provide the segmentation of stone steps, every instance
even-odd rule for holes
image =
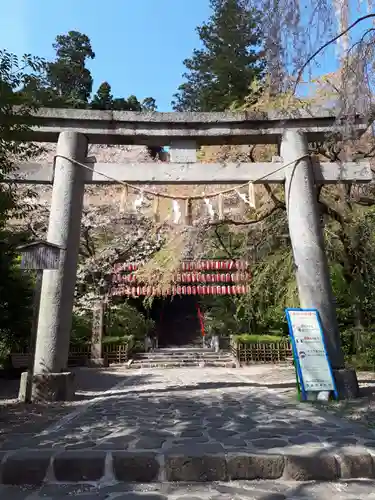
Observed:
[[[155,353],[166,354],[181,355],[190,354],[216,354],[210,348],[194,347],[187,347],[185,348],[158,348],[155,352],[154,350]]]
[[[106,482],[110,484],[123,483],[178,483],[182,484],[216,482],[229,483],[242,480],[253,481],[259,487],[264,479],[268,484],[272,481],[277,490],[277,483],[284,481],[293,482],[297,485],[305,481],[316,481],[329,482],[353,479],[375,479],[374,459],[365,448],[352,451],[344,451],[336,449],[331,453],[328,449],[324,454],[302,452],[290,454],[278,452],[270,453],[252,453],[248,451],[226,453],[222,452],[206,453],[196,445],[193,450],[178,449],[156,453],[151,451],[96,450],[88,449],[62,451],[54,449],[15,450],[4,454],[1,466],[0,484],[40,486],[50,483],[71,484]],[[364,498],[360,495],[350,498]]]
[[[217,354],[213,353],[212,355],[200,355],[202,356],[194,355],[185,355],[175,356],[168,354],[163,355],[150,353],[143,353],[137,355],[137,359],[142,360],[154,360],[177,361],[181,360],[184,361],[199,361],[204,360],[217,361],[231,359],[231,355],[227,354]]]
[[[179,360],[166,362],[162,360],[153,362],[135,360],[131,363],[130,368],[134,369],[149,368],[165,368],[188,367],[217,367],[232,368],[236,368],[237,364],[233,361],[183,361]]]
[[[146,353],[139,353],[130,365],[130,368],[162,368],[185,367],[217,367],[234,368],[237,366],[235,361],[231,354],[227,352],[215,352],[210,349],[194,348],[172,348],[158,349],[154,351]]]

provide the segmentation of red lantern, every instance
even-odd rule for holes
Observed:
[[[196,295],[197,294],[197,290],[195,286],[192,286],[191,289],[192,295]]]

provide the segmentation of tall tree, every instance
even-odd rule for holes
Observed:
[[[52,87],[56,89],[58,95],[63,96],[68,99],[73,103],[77,102],[87,103],[92,90],[93,79],[90,72],[86,67],[87,59],[95,59],[95,53],[93,52],[90,40],[87,35],[81,33],[76,31],[70,31],[65,35],[58,35],[53,46],[56,51],[56,59],[53,63],[49,63],[47,69],[47,75]]]
[[[99,87],[97,92],[94,96],[91,102],[91,106],[93,109],[108,110],[113,109],[113,96],[111,92],[111,85],[107,82],[103,82]]]
[[[184,64],[188,71],[183,75],[187,81],[180,86],[172,104],[176,111],[218,111],[227,109],[234,101],[242,102],[249,93],[249,87],[254,80],[262,78],[264,64],[259,52],[261,44],[260,21],[260,14],[250,6],[248,0],[210,0],[210,5],[213,12],[207,23],[197,28],[198,35],[203,45],[202,49],[195,49],[191,58],[185,60]]]
[[[151,97],[147,97],[141,103],[135,95],[132,95],[127,98],[113,98],[112,91],[110,84],[107,82],[103,82],[99,87],[90,104],[90,107],[94,109],[105,110],[130,111],[134,111],[138,112],[143,111],[156,111],[157,108],[155,99]]]

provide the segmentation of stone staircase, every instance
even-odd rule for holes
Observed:
[[[238,364],[234,357],[229,352],[223,351],[217,353],[210,349],[187,347],[189,348],[161,348],[151,352],[137,354],[129,365],[130,369],[151,368],[162,368],[185,367],[217,367],[236,368]]]

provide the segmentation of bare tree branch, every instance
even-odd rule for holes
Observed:
[[[264,187],[271,199],[275,205],[276,206],[283,209],[286,209],[286,207],[285,203],[280,200],[274,193],[271,186],[267,184],[263,184]]]
[[[297,88],[301,80],[304,71],[310,62],[320,53],[326,48],[333,43],[353,29],[355,26],[365,20],[375,17],[375,13],[371,13],[358,18],[344,30],[321,46],[310,56],[308,58],[302,66],[298,72],[296,80],[293,89],[292,94],[295,94]]]
[[[278,205],[279,206],[275,206],[271,209],[265,213],[260,215],[258,218],[245,221],[239,221],[231,219],[226,219],[218,221],[210,222],[207,227],[212,227],[225,225],[246,226],[257,224],[264,221],[265,220],[270,216],[276,212],[283,209],[282,208],[282,207]]]
[[[366,207],[374,206],[375,204],[375,199],[370,197],[362,196],[357,199],[357,198],[354,200],[356,204],[358,204],[362,206],[368,206]]]
[[[323,214],[329,216],[339,223],[340,223],[341,226],[344,226],[346,222],[344,215],[340,214],[339,212],[328,205],[323,201],[319,199],[319,205]]]
[[[215,233],[215,235],[220,244],[222,248],[226,253],[231,260],[235,260],[232,254],[229,250],[224,243],[222,238],[218,230],[219,228],[220,227],[216,226],[214,231]]]
[[[254,155],[255,147],[257,146],[253,145],[252,145],[249,151],[249,158],[251,162],[255,163],[256,160],[255,159]]]

